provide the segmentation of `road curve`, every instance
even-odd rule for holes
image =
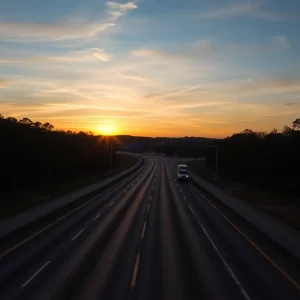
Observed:
[[[300,281],[299,262],[290,256],[243,220],[210,196],[190,184],[179,184],[176,180],[176,166],[174,160],[167,158],[147,158],[144,167],[134,173],[118,184],[91,199],[87,199],[88,203],[53,226],[4,256],[0,260],[0,299],[79,299],[145,300],[156,299],[188,300],[193,299],[300,299],[300,290],[297,285]],[[9,244],[0,247],[7,250],[14,245]]]

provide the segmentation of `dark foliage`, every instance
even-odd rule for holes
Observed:
[[[51,184],[62,181],[65,178],[76,178],[77,175],[106,172],[109,170],[110,165],[109,152],[109,140],[94,136],[89,132],[81,132],[77,133],[69,131],[54,131],[54,126],[49,123],[34,122],[27,118],[19,120],[11,117],[5,119],[1,114],[0,116],[0,183],[1,193],[10,192],[16,192],[25,188],[29,188],[39,186],[51,186]]]
[[[257,132],[247,129],[240,133],[235,134],[223,140],[218,142],[219,150],[219,166],[220,172],[224,175],[239,181],[256,185],[262,188],[268,189],[286,194],[300,196],[300,119],[293,121],[293,127],[285,126],[280,133],[275,129],[268,133],[264,132]],[[212,168],[215,164],[215,156],[212,152],[208,157],[208,162]]]
[[[140,152],[144,152],[151,151],[160,153],[164,153],[168,155],[178,154],[181,156],[202,157],[206,154],[207,150],[205,147],[216,144],[217,139],[208,138],[200,137],[191,137],[173,138],[163,137],[157,138],[145,137],[127,136],[116,136],[119,143],[118,149],[127,151],[126,146],[131,143],[137,143],[142,145]]]

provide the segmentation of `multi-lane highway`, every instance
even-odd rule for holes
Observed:
[[[176,162],[169,158],[147,158],[144,166],[126,179],[98,195],[94,196],[70,211],[65,212],[65,217],[61,217],[46,224],[41,224],[20,236],[1,245],[0,262],[0,299],[68,299],[89,300],[108,299],[117,300],[138,299],[143,300],[168,299],[300,299],[300,263],[284,251],[242,219],[209,195],[190,184],[179,184],[176,180]]]

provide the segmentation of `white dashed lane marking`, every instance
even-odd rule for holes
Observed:
[[[232,278],[245,298],[245,299],[250,300],[252,300],[251,299],[239,281],[230,267],[226,261],[223,257],[219,250],[216,246],[215,244],[208,233],[203,225],[198,218],[193,210],[189,204],[188,203],[189,208],[195,217],[202,230],[213,247],[227,270]]]
[[[83,228],[79,233],[72,238],[72,241],[76,239],[84,230]]]
[[[43,265],[35,274],[34,272],[34,275],[27,280],[22,286],[21,284],[21,288],[23,288],[27,286],[42,270],[51,262],[49,261]]]
[[[102,213],[100,213],[93,219],[95,220],[102,215],[100,214]]]

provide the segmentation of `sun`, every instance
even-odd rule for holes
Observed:
[[[112,124],[104,124],[99,127],[100,134],[101,133],[103,135],[112,136],[110,135],[115,135],[117,132],[116,126]]]

